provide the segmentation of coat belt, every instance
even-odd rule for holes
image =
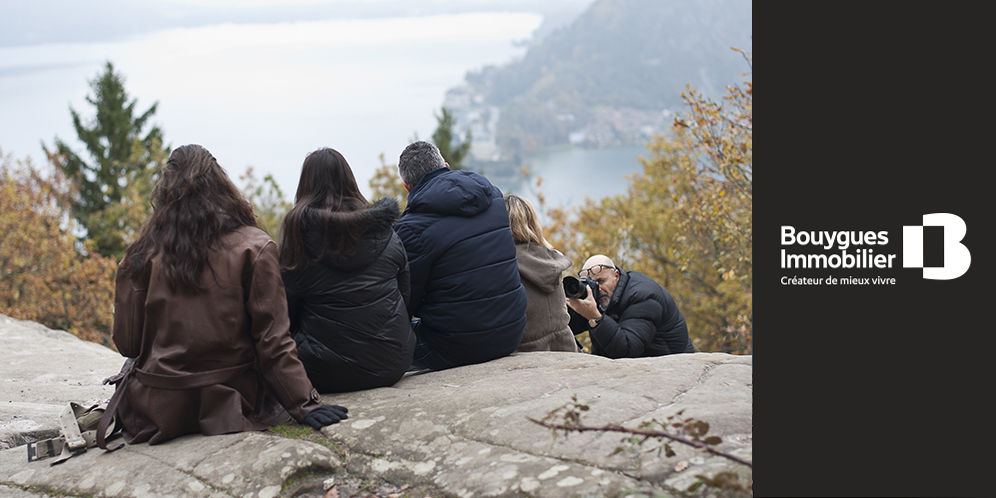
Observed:
[[[226,382],[236,378],[252,366],[253,362],[215,370],[169,375],[151,373],[136,369],[133,373],[142,384],[152,388],[178,390],[183,389],[193,389]]]

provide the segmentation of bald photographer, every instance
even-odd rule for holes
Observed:
[[[695,353],[684,318],[670,293],[659,284],[644,274],[619,268],[605,255],[595,255],[588,259],[578,273],[579,279],[565,278],[565,293],[571,319],[569,325],[574,335],[589,331],[592,354],[614,358],[627,358],[660,356],[679,353]]]

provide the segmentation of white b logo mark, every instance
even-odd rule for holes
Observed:
[[[971,255],[968,249],[960,242],[967,233],[967,227],[965,223],[959,216],[947,213],[924,214],[922,226],[903,226],[903,268],[923,268],[923,278],[935,280],[949,280],[957,278],[966,273],[971,263]],[[923,230],[924,226],[943,226],[943,267],[923,267]]]

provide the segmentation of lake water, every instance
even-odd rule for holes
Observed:
[[[530,177],[502,175],[488,176],[504,193],[513,193],[525,197],[540,211],[536,193],[542,193],[548,207],[574,207],[583,205],[586,199],[598,200],[604,197],[625,193],[631,182],[627,177],[643,171],[643,166],[637,158],[649,156],[644,146],[620,147],[596,149],[576,147],[564,147],[550,148],[525,158],[522,162],[529,167]],[[537,179],[543,179],[538,188]]]

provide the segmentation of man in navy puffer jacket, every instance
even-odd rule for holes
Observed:
[[[436,146],[428,142],[418,141],[409,145],[400,156],[399,173],[409,193],[407,207],[394,227],[406,250],[409,262],[411,290],[408,311],[414,318],[413,328],[417,337],[413,368],[438,370],[487,361],[505,356],[516,350],[521,340],[525,324],[526,295],[519,278],[515,248],[502,193],[480,174],[462,170],[450,170]]]

